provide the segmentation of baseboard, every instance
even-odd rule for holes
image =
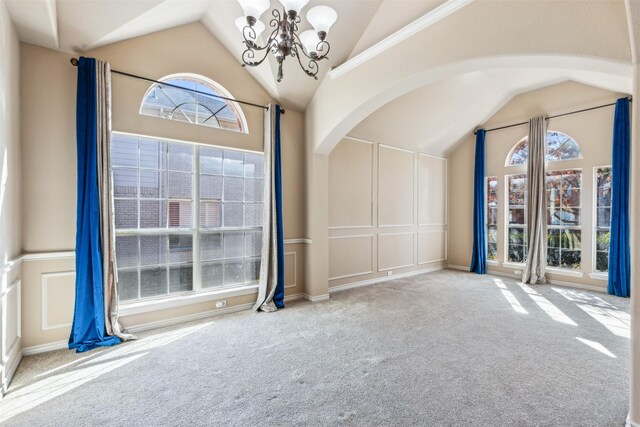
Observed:
[[[402,273],[371,279],[334,286],[329,288],[329,293],[337,292],[360,287],[367,286],[388,281],[409,277],[432,272],[444,269],[444,266],[439,266],[437,267],[433,267]]]
[[[254,303],[247,303],[198,313],[185,316],[177,317],[133,326],[126,328],[128,332],[137,333],[145,331],[174,325],[203,319],[247,310],[253,307]]]
[[[29,356],[42,353],[68,348],[68,341],[64,340],[45,344],[22,348],[22,356]]]
[[[305,299],[312,302],[318,302],[325,301],[330,299],[330,295],[328,293],[326,294],[319,295],[315,296],[312,296],[308,294],[303,294],[304,299]]]
[[[304,299],[305,295],[304,293],[297,293],[299,294],[285,295],[284,301],[286,302],[293,301],[297,300]]]
[[[579,289],[586,290],[594,292],[606,293],[606,289],[600,287],[578,283],[554,280],[547,280],[547,284],[551,285],[560,286]],[[520,279],[522,275],[518,274],[505,272],[492,270],[487,270],[487,274],[490,275],[510,278],[515,279]],[[467,271],[468,273],[468,268],[463,266],[453,265],[449,264],[447,268],[458,270]]]
[[[630,418],[630,414],[628,414],[626,421],[626,427],[640,427],[640,424],[632,422]]]

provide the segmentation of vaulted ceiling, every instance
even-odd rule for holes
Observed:
[[[389,143],[402,143],[425,152],[444,155],[466,134],[493,114],[510,99],[522,92],[568,80],[572,80],[620,92],[630,91],[629,65],[633,62],[633,25],[627,18],[639,0],[600,1],[586,0],[580,2],[524,0],[501,2],[482,0],[311,0],[305,10],[319,4],[329,5],[338,12],[338,20],[328,35],[331,46],[330,60],[321,62],[317,82],[302,73],[296,61],[285,61],[283,82],[278,83],[275,78],[277,64],[271,56],[263,65],[247,70],[271,95],[286,107],[306,111],[308,137],[320,152],[327,154],[346,133]],[[193,22],[201,22],[239,62],[244,46],[234,20],[243,14],[240,4],[234,0],[0,0],[5,3],[22,41],[74,54],[135,37]],[[270,0],[272,8],[279,7],[278,0]],[[302,31],[308,26],[303,18]]]

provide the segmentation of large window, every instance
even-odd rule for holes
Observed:
[[[487,260],[497,261],[498,256],[497,253],[497,248],[498,230],[497,226],[498,206],[498,181],[497,177],[487,177],[487,187],[486,191],[487,195],[487,210],[486,214],[487,222]]]
[[[507,175],[508,201],[508,262],[522,263],[526,261],[527,253],[527,179],[525,174],[519,175]]]
[[[220,98],[221,97],[233,99],[229,93],[220,85],[201,76],[189,75],[174,75],[162,79],[163,84],[154,83],[146,92],[140,110],[140,114],[167,119],[239,132],[247,133],[247,126],[244,114],[236,102]]]
[[[608,272],[610,228],[611,204],[612,199],[611,186],[612,180],[611,167],[601,167],[596,169],[596,198],[595,202],[596,208],[595,231],[595,270],[601,272]]]
[[[263,156],[259,154],[114,133],[112,140],[112,160],[116,237],[116,259],[118,270],[120,300],[133,300],[216,287],[244,285],[258,280],[260,263],[263,177]]]
[[[578,170],[565,170],[563,171],[551,171],[546,174],[547,233],[548,237],[547,244],[547,266],[575,269],[581,269],[581,188],[582,172]]]

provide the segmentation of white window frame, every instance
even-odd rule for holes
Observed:
[[[193,267],[192,284],[192,290],[181,292],[169,293],[150,297],[140,298],[140,266],[137,267],[138,275],[138,298],[129,300],[121,301],[119,305],[119,314],[123,316],[149,312],[157,310],[176,307],[220,299],[257,293],[258,281],[246,282],[239,284],[217,286],[213,288],[203,288],[201,281],[201,256],[200,237],[201,233],[211,234],[238,231],[261,231],[263,227],[222,227],[211,229],[200,227],[200,163],[199,159],[201,147],[236,151],[264,156],[264,152],[205,144],[188,141],[120,131],[111,131],[115,134],[139,138],[148,138],[173,143],[188,144],[194,146],[192,181],[193,191],[192,228],[140,228],[140,191],[137,192],[138,216],[138,229],[115,229],[115,236],[129,236],[192,235],[192,263]],[[168,262],[162,265],[167,267],[174,264]],[[223,209],[221,222],[224,224]],[[135,170],[140,170],[139,162]],[[138,191],[139,189],[139,173],[138,175]],[[254,258],[246,256],[242,259]],[[167,287],[170,279],[168,276]]]
[[[596,269],[597,263],[597,233],[598,229],[597,222],[597,213],[598,205],[597,207],[598,185],[598,170],[604,168],[612,168],[611,164],[607,165],[593,166],[593,171],[592,212],[592,240],[591,244],[592,254],[592,267],[589,275],[592,279],[608,281],[608,271],[599,271]]]
[[[497,202],[496,209],[499,213],[499,176],[486,176],[484,182],[484,187],[487,192],[484,202],[485,218],[485,230],[487,238],[486,241],[487,263],[497,265],[499,262],[500,257],[499,253],[498,248],[499,237],[496,237],[496,259],[488,259],[489,247],[489,211],[488,200],[489,180],[494,178],[497,184],[496,193]],[[499,224],[496,218],[496,230],[499,235]]]
[[[511,268],[517,268],[521,269],[526,264],[523,262],[516,262],[509,260],[509,229],[511,225],[509,221],[510,207],[509,200],[509,193],[510,189],[509,182],[509,177],[524,175],[526,180],[528,178],[526,170],[504,175],[504,211],[504,239],[503,237],[504,249],[503,266]],[[525,223],[521,228],[526,232],[527,229],[526,218]],[[520,164],[516,166],[510,166],[515,168],[522,167]],[[526,210],[526,194],[525,192],[525,212]],[[528,242],[525,241],[525,246],[528,246]],[[521,227],[516,224],[517,229]]]

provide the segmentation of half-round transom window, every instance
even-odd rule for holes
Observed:
[[[577,142],[569,136],[561,132],[553,131],[547,131],[547,151],[544,159],[548,162],[577,159],[582,159],[582,152]],[[528,137],[525,137],[514,146],[507,159],[507,166],[526,165],[528,161]]]
[[[248,133],[246,120],[242,111],[237,103],[220,97],[233,99],[230,93],[216,83],[202,76],[182,74],[169,76],[159,80],[166,84],[154,84],[146,91],[140,110],[140,114],[199,125],[245,133]]]

